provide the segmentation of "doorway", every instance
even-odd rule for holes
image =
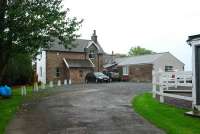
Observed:
[[[195,49],[195,64],[196,78],[196,101],[197,105],[200,105],[200,46],[196,46]]]

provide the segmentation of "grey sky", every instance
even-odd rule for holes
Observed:
[[[200,7],[199,9],[200,1],[198,0],[64,0],[65,7],[70,8],[70,15],[75,16],[79,18],[83,18],[84,20],[81,30],[78,32],[82,35],[81,38],[86,39],[90,39],[93,30],[96,28],[99,42],[107,53],[111,53],[113,49],[114,53],[123,53],[127,54],[130,48],[138,45],[145,48],[150,49],[156,52],[164,52],[168,51],[170,52],[186,64],[186,70],[191,70],[191,48],[186,44],[186,40],[189,35],[198,34],[200,33]]]

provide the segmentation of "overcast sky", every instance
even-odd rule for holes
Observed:
[[[185,69],[187,70],[191,70],[191,48],[186,44],[187,36],[195,34],[200,34],[200,0],[64,0],[65,7],[70,8],[70,15],[75,16],[80,19],[84,19],[81,30],[79,31],[82,39],[89,39],[92,34],[93,30],[96,29],[98,37],[98,40],[105,52],[110,53],[113,51],[116,53],[122,53],[127,54],[130,48],[136,46],[140,46],[154,51],[155,52],[165,52],[169,51],[175,56],[186,64]]]

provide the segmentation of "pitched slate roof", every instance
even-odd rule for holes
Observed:
[[[71,49],[67,49],[61,44],[59,44],[59,40],[57,39],[55,39],[54,42],[51,42],[51,48],[47,49],[44,50],[53,51],[59,51],[74,52],[84,52],[84,48],[86,48],[91,42],[96,44],[97,45],[99,49],[99,53],[104,53],[103,49],[102,48],[99,43],[96,43],[91,40],[81,39],[77,39],[73,42],[71,43],[73,44],[69,44],[72,46]]]
[[[88,60],[67,60],[67,62],[70,68],[92,68],[93,67],[92,63]]]
[[[129,57],[119,58],[115,59],[115,62],[117,62],[119,66],[127,65],[142,64],[153,64],[153,62],[166,53],[157,53],[155,54],[145,55],[139,56]]]
[[[116,63],[115,63],[109,63],[102,66],[105,68],[111,67],[117,65]]]

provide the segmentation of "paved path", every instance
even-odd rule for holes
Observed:
[[[24,105],[24,110],[22,110],[17,114],[15,119],[11,122],[6,131],[6,134],[161,134],[165,133],[149,123],[133,111],[130,104],[132,97],[138,93],[146,91],[150,91],[152,85],[148,84],[120,83],[112,83],[110,84],[99,84],[77,85],[73,85],[60,88],[56,94],[52,96],[46,97],[39,101],[35,102],[28,103]]]

